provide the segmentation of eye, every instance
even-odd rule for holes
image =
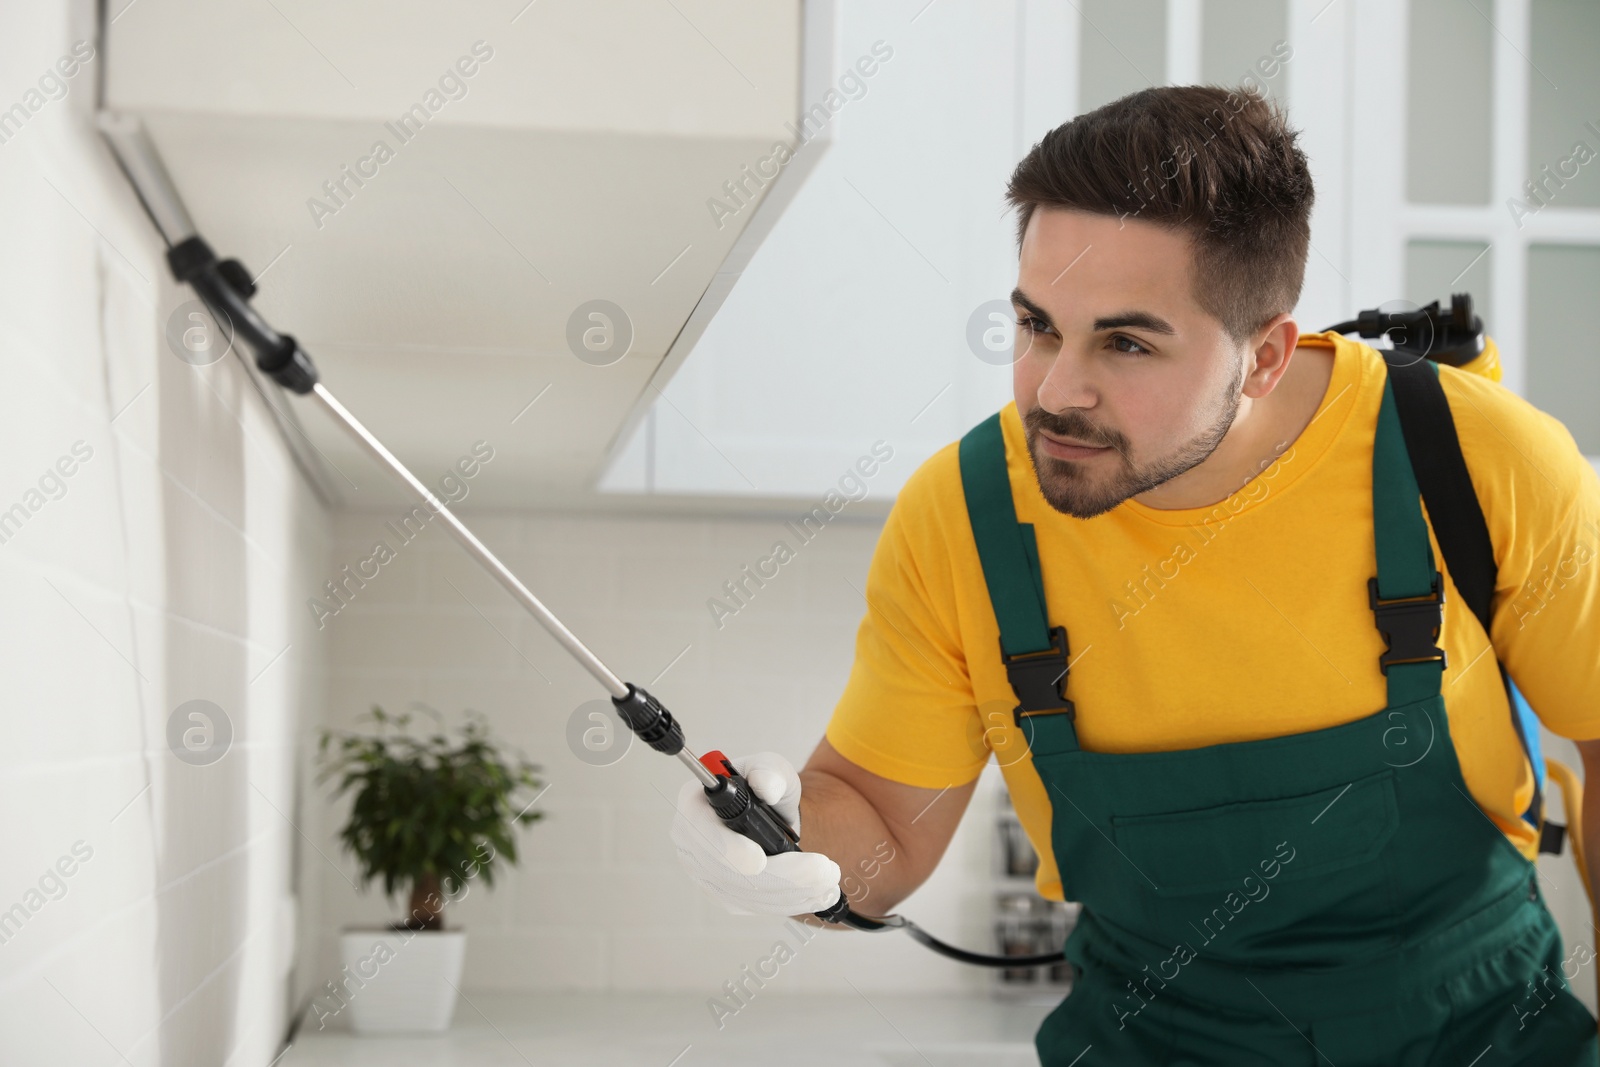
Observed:
[[[1151,351],[1129,336],[1117,334],[1111,338],[1111,342],[1118,352],[1137,355],[1149,355]],[[1126,343],[1129,347],[1121,347],[1122,343]]]
[[[1049,335],[1052,331],[1049,326],[1035,316],[1023,315],[1017,319],[1017,324],[1030,332]]]

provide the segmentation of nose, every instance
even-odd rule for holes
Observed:
[[[1098,403],[1098,393],[1089,379],[1086,363],[1063,348],[1054,358],[1039,385],[1036,398],[1043,409],[1057,415],[1069,408],[1090,409]]]

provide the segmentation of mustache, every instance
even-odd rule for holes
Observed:
[[[1042,429],[1056,436],[1071,438],[1098,446],[1108,445],[1122,452],[1126,452],[1120,435],[1102,430],[1089,423],[1074,411],[1057,414],[1035,407],[1023,417],[1025,428],[1034,432]]]

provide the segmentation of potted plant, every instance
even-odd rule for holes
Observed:
[[[456,741],[440,729],[421,739],[408,733],[410,714],[390,715],[374,705],[370,717],[378,725],[373,733],[339,733],[323,729],[318,749],[319,782],[338,777],[334,798],[353,791],[353,805],[339,837],[359,862],[362,888],[381,876],[386,896],[407,887],[411,901],[406,917],[383,928],[348,929],[341,935],[342,970],[335,995],[339,1010],[349,1007],[351,1027],[358,1031],[444,1030],[453,1015],[465,948],[465,931],[445,929],[444,906],[464,896],[477,877],[492,887],[497,862],[517,863],[515,828],[543,817],[512,800],[520,789],[539,789],[538,765],[504,755],[481,716],[469,714]]]

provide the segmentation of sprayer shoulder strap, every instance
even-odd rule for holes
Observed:
[[[1487,524],[1460,447],[1457,429],[1434,362],[1415,355],[1380,349],[1388,367],[1402,432],[1422,497],[1453,583],[1488,634],[1497,567]]]
[[[1486,520],[1461,450],[1458,432],[1440,378],[1439,366],[1432,361],[1404,351],[1379,350],[1387,365],[1402,433],[1424,503],[1448,571],[1457,590],[1489,636],[1498,567]],[[1543,822],[1544,764],[1536,717],[1500,663],[1502,682],[1507,690],[1514,727],[1534,774],[1534,794],[1523,818],[1541,832],[1540,851],[1560,852],[1560,827]]]

